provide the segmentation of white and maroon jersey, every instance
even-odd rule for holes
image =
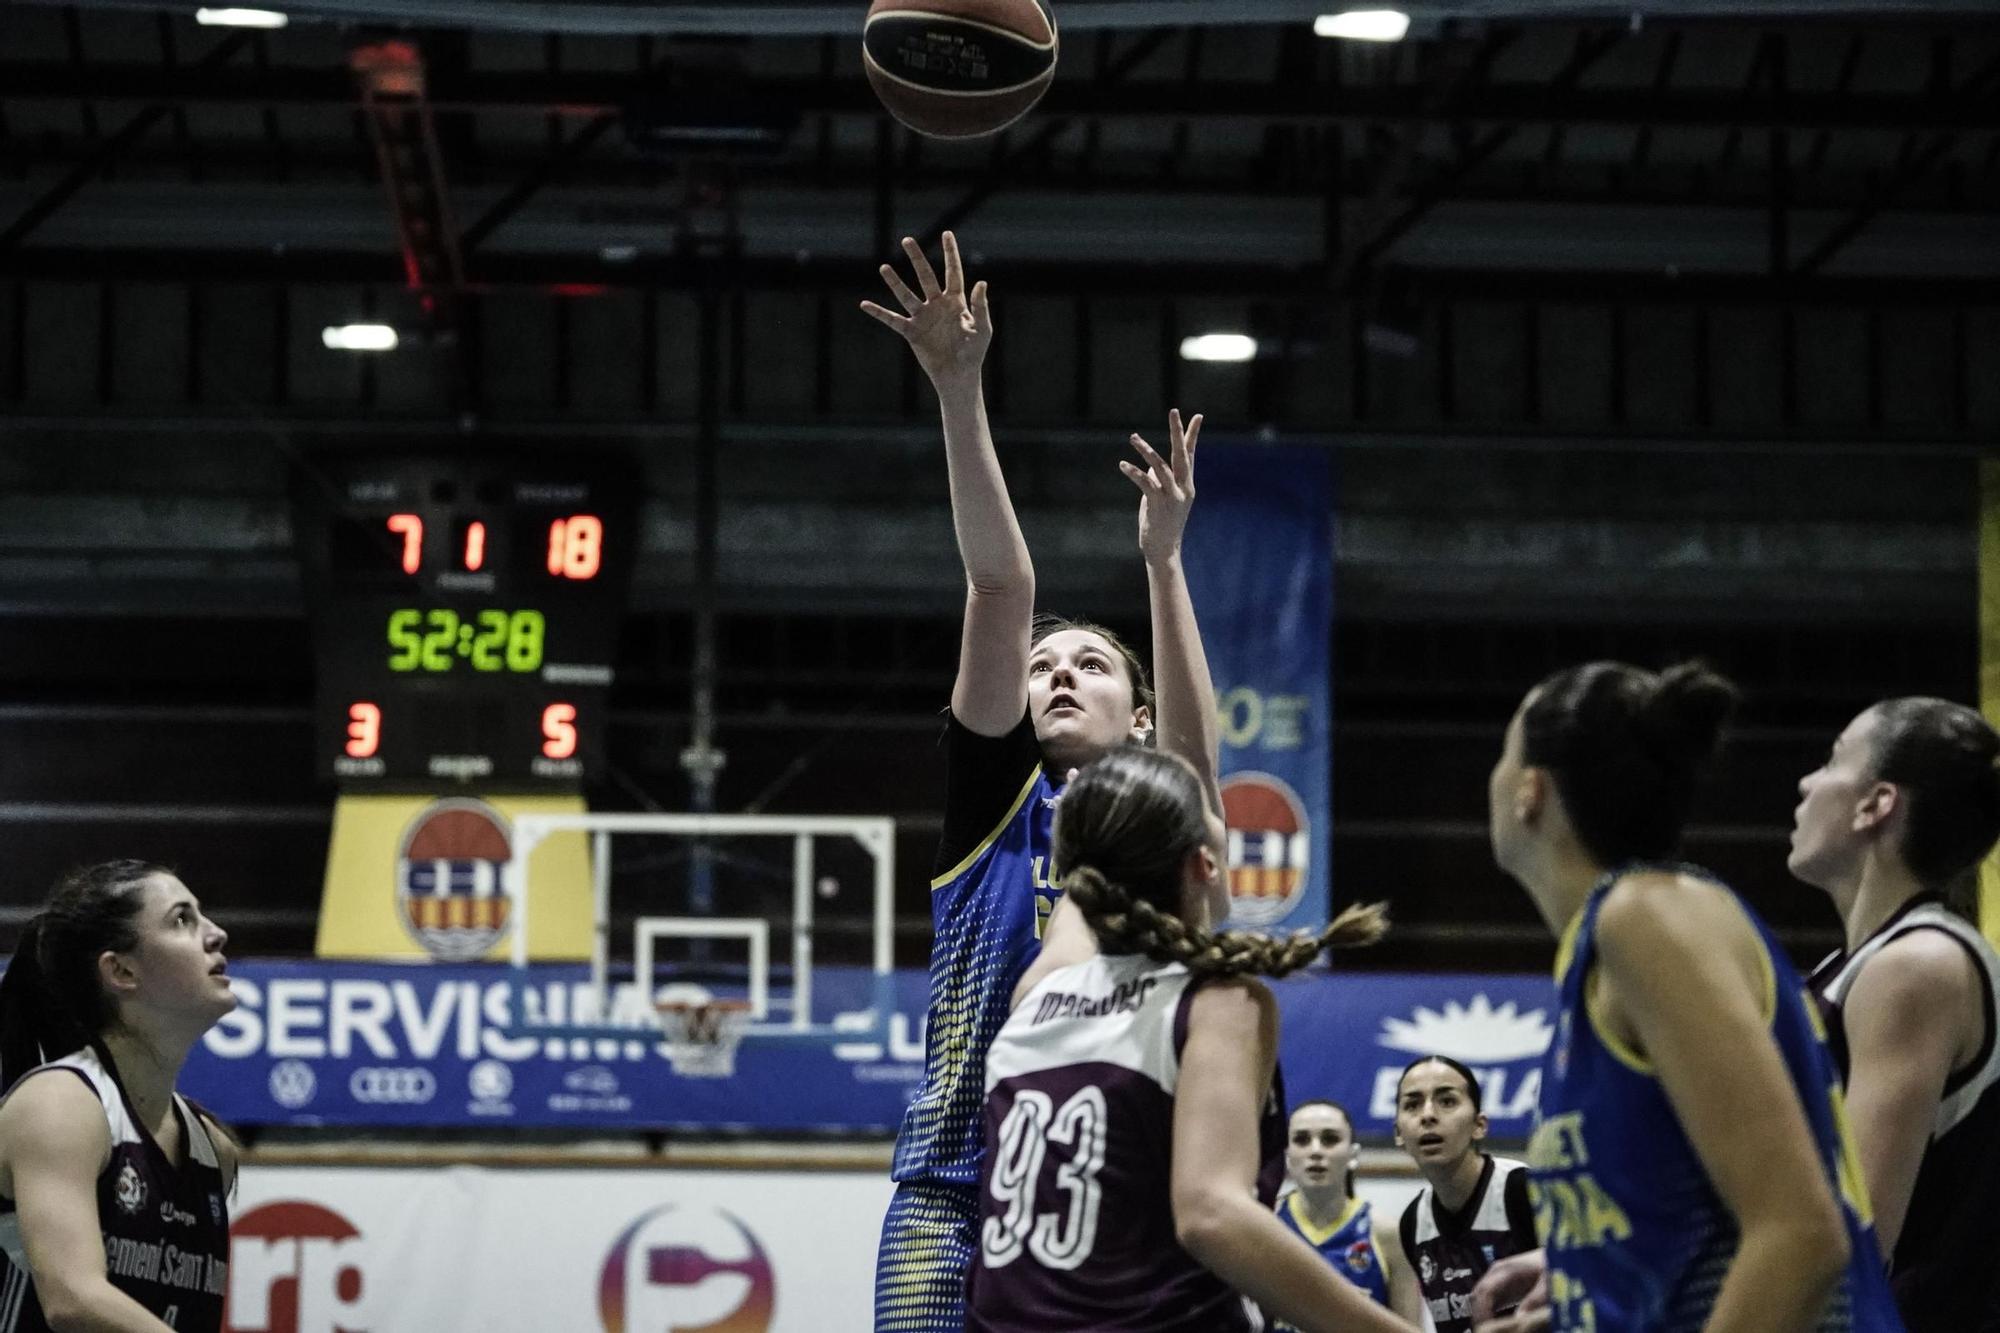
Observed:
[[[1969,1261],[1968,1256],[1991,1253],[1994,1205],[2000,1198],[2000,1041],[1996,1040],[1996,999],[2000,997],[2000,956],[1976,927],[1927,894],[1910,902],[1851,953],[1836,953],[1820,965],[1809,980],[1829,1014],[1829,1042],[1843,1080],[1848,1079],[1850,1057],[1843,1026],[1850,987],[1868,961],[1888,942],[1921,928],[1941,931],[1965,949],[1980,975],[1984,1037],[1975,1059],[1947,1079],[1934,1113],[1926,1146],[1890,1267],[1890,1279],[1899,1310],[1911,1333],[2000,1333],[2000,1265]]]
[[[1014,1007],[987,1058],[979,1245],[969,1281],[967,1333],[1059,1333],[1064,1330],[1229,1333],[1265,1326],[1257,1310],[1194,1259],[1176,1240],[1170,1188],[1174,1099],[1190,1001],[1199,984],[1180,964],[1161,964],[1139,955],[1110,955],[1051,972]],[[1260,1122],[1260,1196],[1270,1207],[1283,1174],[1283,1098],[1275,1080]]]
[[[185,1149],[178,1169],[138,1124],[121,1085],[93,1051],[88,1049],[29,1071],[24,1077],[80,1077],[95,1091],[107,1120],[112,1150],[97,1183],[98,1210],[109,1282],[180,1333],[220,1333],[227,1280],[229,1229],[224,1184],[213,1142],[203,1121],[177,1093],[172,1101],[182,1126]],[[40,1307],[26,1259],[14,1199],[0,1201],[0,1333],[47,1333],[49,1326]]]
[[[1431,1320],[1438,1333],[1471,1333],[1471,1290],[1497,1260],[1538,1247],[1528,1190],[1528,1172],[1520,1161],[1487,1155],[1477,1185],[1463,1206],[1455,1212],[1444,1209],[1431,1186],[1425,1185],[1403,1212],[1399,1229],[1405,1253],[1415,1271]]]

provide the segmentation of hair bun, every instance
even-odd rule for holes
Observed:
[[[1698,765],[1712,757],[1741,697],[1737,686],[1704,663],[1698,660],[1676,663],[1659,673],[1640,704],[1638,721],[1658,749],[1690,765]]]

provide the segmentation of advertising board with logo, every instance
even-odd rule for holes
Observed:
[[[1472,1068],[1479,1078],[1491,1138],[1522,1143],[1529,1137],[1541,1082],[1541,1064],[1554,1032],[1557,995],[1552,982],[1541,974],[1381,974],[1296,976],[1273,983],[1281,1013],[1281,1058],[1287,1095],[1292,1102],[1325,1097],[1347,1106],[1361,1138],[1380,1140],[1393,1135],[1397,1081],[1409,1062],[1426,1055],[1446,1055]]]
[[[821,1130],[892,1134],[922,1074],[922,1029],[928,978],[915,970],[896,976],[898,1010],[872,1031],[867,1024],[875,977],[864,968],[816,968],[816,1006],[826,1024],[855,1030],[823,1041],[745,1042],[730,1079],[687,1078],[673,1072],[641,998],[621,987],[611,1015],[598,1015],[584,965],[538,964],[521,971],[488,963],[432,966],[325,961],[232,963],[231,982],[240,1002],[190,1055],[183,1087],[227,1120],[243,1124],[667,1128],[738,1126],[778,1131]],[[591,1025],[589,1037],[566,1035],[564,1019]],[[612,1040],[600,1034],[623,1019],[630,1035]]]
[[[225,1330],[236,1333],[485,1333],[497,1330],[561,1330],[568,1333],[798,1333],[869,1327],[876,1241],[892,1187],[883,1172],[614,1170],[265,1168],[245,1171],[233,1214]]]
[[[653,1030],[635,1024],[626,1040],[576,1039],[522,1029],[517,1018],[589,1017],[586,969],[568,964],[535,965],[523,971],[493,965],[427,966],[320,962],[245,962],[231,967],[240,1007],[210,1031],[188,1060],[184,1088],[229,1121],[245,1124],[565,1127],[619,1129],[717,1128],[893,1134],[922,1074],[927,977],[914,969],[896,974],[897,1011],[872,1031],[866,1025],[874,978],[863,969],[828,967],[815,971],[821,1021],[855,1030],[824,1040],[743,1043],[733,1077],[701,1080],[675,1074]],[[1539,1087],[1539,1063],[1553,1027],[1554,990],[1545,977],[1534,976],[1312,973],[1275,984],[1282,1015],[1281,1056],[1290,1098],[1332,1097],[1350,1108],[1364,1137],[1384,1138],[1392,1131],[1396,1076],[1419,1054],[1449,1054],[1480,1071],[1494,1137],[1525,1140]]]
[[[582,798],[570,796],[449,797],[342,795],[335,809],[315,951],[321,956],[360,959],[417,959],[448,963],[506,960],[516,926],[513,907],[512,820],[521,814],[583,813]],[[582,834],[570,833],[548,837],[531,855],[536,909],[529,924],[528,956],[549,962],[589,957],[592,919],[588,844]]]
[[[1218,698],[1223,812],[1228,831],[1228,873],[1232,927],[1279,931],[1323,926],[1328,916],[1331,735],[1330,648],[1332,614],[1332,488],[1326,451],[1301,446],[1206,446],[1200,453],[1197,503],[1184,540],[1186,569]]]

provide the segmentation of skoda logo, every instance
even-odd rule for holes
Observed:
[[[357,1102],[426,1105],[435,1097],[436,1081],[430,1070],[423,1068],[365,1067],[354,1070],[349,1079],[350,1092]]]

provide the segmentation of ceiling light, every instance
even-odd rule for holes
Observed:
[[[1256,340],[1248,335],[1233,333],[1209,333],[1183,338],[1180,347],[1180,355],[1184,360],[1210,362],[1245,362],[1256,358],[1258,347]]]
[[[329,349],[355,351],[386,351],[395,349],[399,342],[397,331],[389,325],[368,323],[325,327],[322,332],[323,345]]]
[[[1319,37],[1388,42],[1401,40],[1409,28],[1409,16],[1397,10],[1353,10],[1319,16],[1314,22],[1314,31]]]
[[[252,8],[231,8],[198,8],[195,15],[197,23],[204,26],[221,26],[251,28],[278,29],[287,26],[288,16],[280,11]]]

